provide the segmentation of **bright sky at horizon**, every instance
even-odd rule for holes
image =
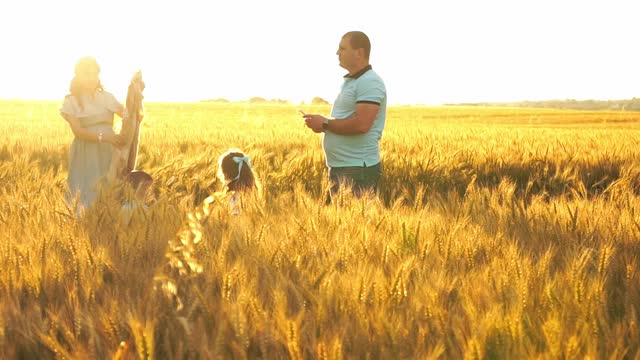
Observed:
[[[639,52],[635,43],[640,27],[636,13],[640,3],[626,0],[594,1],[521,0],[375,1],[242,0],[221,2],[212,0],[152,1],[114,0],[108,1],[80,0],[38,1],[4,1],[0,6],[0,31],[2,35],[0,63],[0,98],[61,99],[66,95],[76,59],[86,55],[95,56],[102,68],[101,78],[105,87],[123,101],[129,79],[136,69],[141,69],[147,85],[145,95],[147,101],[196,101],[215,98],[242,100],[255,96],[307,102],[316,95],[332,102],[339,89],[345,70],[339,67],[335,52],[343,32],[362,29],[372,40],[371,65],[385,80],[390,104],[433,104],[466,102],[565,99],[625,99],[640,96]]]

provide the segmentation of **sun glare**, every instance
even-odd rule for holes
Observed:
[[[335,52],[341,33],[356,29],[364,30],[372,39],[372,64],[386,82],[390,103],[429,103],[564,98],[630,98],[636,95],[635,85],[640,81],[640,72],[634,71],[640,56],[630,45],[640,26],[630,12],[617,11],[626,4],[613,1],[606,7],[584,3],[540,1],[535,3],[510,3],[498,1],[425,4],[400,2],[382,11],[363,2],[338,3],[331,0],[322,6],[284,0],[271,4],[252,2],[215,4],[199,0],[186,1],[179,6],[155,2],[114,0],[97,7],[95,3],[75,0],[48,2],[27,0],[0,6],[0,30],[3,35],[3,56],[0,60],[0,98],[59,99],[66,93],[75,61],[82,56],[94,56],[102,67],[101,79],[106,87],[120,98],[124,96],[129,79],[137,69],[141,69],[148,84],[146,99],[156,101],[194,101],[213,98],[244,99],[254,96],[289,99],[295,102],[318,96],[332,100],[339,88],[343,69],[338,67]],[[341,13],[360,13],[359,17],[344,19],[334,15],[338,8]],[[334,18],[334,27],[317,26]],[[576,5],[580,7],[580,16],[573,16]]]

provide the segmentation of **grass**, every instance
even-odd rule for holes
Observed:
[[[640,114],[627,112],[588,112],[527,109],[390,107],[382,144],[385,173],[378,201],[353,198],[347,193],[331,206],[323,203],[327,182],[319,136],[306,131],[294,107],[240,104],[147,104],[139,166],[155,177],[156,205],[124,224],[119,220],[118,205],[107,195],[83,219],[76,221],[63,199],[71,132],[57,113],[58,102],[1,101],[0,106],[0,324],[0,358],[198,358],[331,359],[354,358],[635,358],[640,356],[638,325],[640,318],[640,199],[637,194],[640,177]],[[215,177],[218,156],[231,146],[247,151],[264,187],[264,197],[247,197],[242,215],[230,216],[225,197],[204,198],[222,188]],[[304,106],[305,112],[329,112],[327,107]]]

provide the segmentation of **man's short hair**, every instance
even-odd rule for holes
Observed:
[[[359,31],[351,31],[346,33],[343,37],[344,38],[348,36],[350,44],[353,49],[360,49],[360,48],[364,49],[366,58],[369,59],[370,55],[371,48],[371,44],[369,39],[367,35],[363,32]]]

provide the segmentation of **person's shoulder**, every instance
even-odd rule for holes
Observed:
[[[76,97],[70,94],[69,94],[65,96],[61,106],[59,110],[61,113],[70,115],[77,116],[77,102]]]
[[[65,94],[63,101],[66,103],[70,102],[74,102],[76,101],[76,97],[75,96],[71,94],[67,94],[66,96]]]
[[[373,70],[369,70],[364,74],[360,77],[360,83],[364,85],[366,87],[379,87],[384,88],[385,86],[383,79]]]
[[[361,78],[364,80],[371,81],[378,81],[383,82],[382,77],[374,70],[372,69],[363,74]]]
[[[111,92],[104,90],[100,90],[97,92],[97,96],[100,96],[104,98],[115,98],[115,96]]]
[[[123,106],[111,92],[104,90],[99,90],[96,96],[96,100],[97,100],[104,106],[114,113],[117,112],[123,111]]]

